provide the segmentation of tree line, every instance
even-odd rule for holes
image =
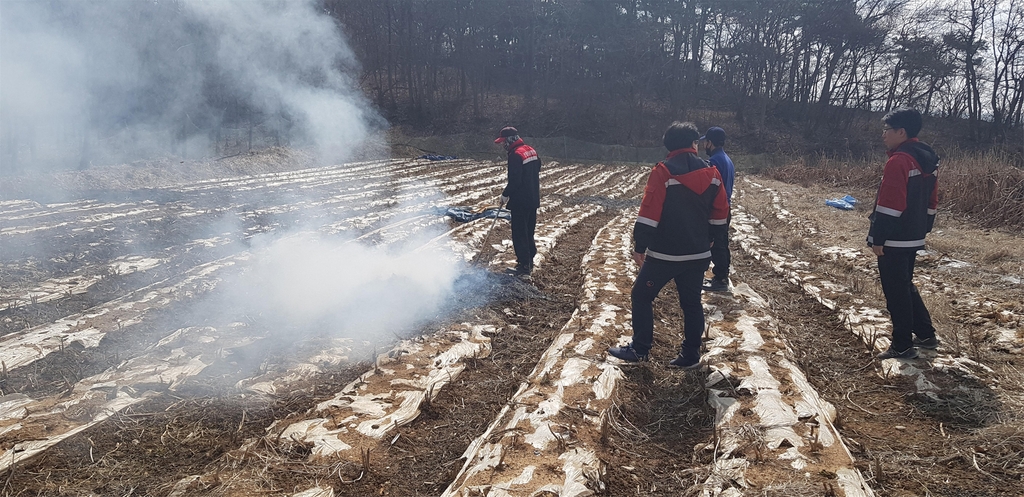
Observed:
[[[1024,105],[1024,0],[942,0],[932,3],[900,0],[323,0],[323,8],[341,24],[361,64],[361,87],[391,121],[441,123],[479,119],[498,110],[527,107],[540,118],[554,109],[569,111],[573,122],[556,121],[546,131],[552,135],[572,126],[600,126],[609,121],[625,131],[625,142],[644,136],[647,116],[665,112],[684,116],[697,106],[733,109],[741,119],[788,119],[813,129],[849,126],[849,109],[883,111],[911,105],[930,115],[966,120],[970,139],[992,142],[1020,140]]]

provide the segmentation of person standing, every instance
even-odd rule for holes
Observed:
[[[633,232],[634,244],[633,260],[641,267],[632,289],[632,343],[623,347],[612,347],[607,350],[609,355],[628,362],[647,361],[653,344],[653,302],[664,285],[671,280],[675,282],[684,316],[684,340],[678,355],[668,365],[685,369],[700,368],[700,349],[705,320],[701,299],[703,277],[711,261],[710,241],[725,229],[730,210],[719,171],[698,157],[697,144],[700,133],[693,123],[674,122],[664,133],[663,143],[670,152],[665,160],[654,166],[648,179]]]
[[[733,162],[724,149],[726,134],[722,127],[711,127],[700,139],[711,165],[717,169],[721,175],[726,194],[726,198],[731,207],[731,199],[735,175]],[[718,232],[718,237],[712,239],[711,256],[713,278],[705,284],[704,289],[709,291],[724,292],[729,291],[729,274],[731,259],[731,255],[729,247],[729,226],[731,222],[731,213],[727,220],[725,229]]]
[[[877,355],[878,359],[912,359],[918,356],[917,347],[936,349],[939,344],[929,313],[912,279],[917,251],[924,248],[926,234],[932,230],[938,202],[936,170],[940,159],[931,147],[916,138],[922,127],[922,115],[915,109],[899,108],[883,117],[882,139],[889,157],[885,165],[870,222],[867,244],[877,258],[881,284],[892,323],[892,344],[887,350]]]
[[[529,276],[533,268],[533,260],[537,251],[534,238],[538,209],[540,205],[539,172],[541,168],[541,162],[537,153],[533,148],[525,144],[515,127],[503,127],[494,143],[501,144],[507,152],[507,184],[502,193],[500,202],[508,208],[511,214],[511,226],[513,246],[517,261],[516,267],[508,271],[519,276]]]

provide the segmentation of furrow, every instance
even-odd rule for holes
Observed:
[[[582,263],[585,279],[582,302],[542,357],[530,376],[484,433],[471,443],[464,454],[465,464],[443,496],[489,495],[496,496],[555,494],[565,496],[592,495],[591,485],[604,477],[604,467],[597,455],[609,406],[622,373],[618,368],[603,361],[603,345],[624,334],[629,298],[624,289],[629,288],[634,271],[628,258],[631,242],[629,234],[635,213],[622,212],[599,231]],[[583,419],[580,425],[572,419]]]
[[[59,394],[36,399],[20,394],[4,397],[0,409],[0,472],[34,457],[51,447],[115,415],[131,406],[167,392],[174,392],[187,379],[199,374],[209,365],[230,356],[233,349],[250,344],[263,338],[246,335],[244,328],[221,330],[210,328],[187,328],[175,331],[161,340],[144,353],[102,373],[80,380],[69,390]],[[16,443],[3,443],[13,439]]]
[[[716,440],[695,450],[713,454],[709,476],[701,485],[704,492],[712,492],[726,485],[737,485],[741,489],[752,488],[750,481],[780,480],[819,489],[823,486],[837,490],[827,478],[819,482],[807,476],[836,475],[835,481],[846,497],[870,497],[874,494],[855,465],[853,458],[834,425],[837,416],[835,407],[823,400],[810,384],[801,370],[787,358],[794,355],[780,336],[777,322],[765,300],[744,283],[736,286],[730,295],[705,295],[705,305],[711,315],[704,359],[712,367],[704,381],[708,388],[708,401],[716,409]],[[723,315],[722,309],[730,310],[728,316]]]
[[[881,310],[867,305],[843,305],[847,292],[846,288],[816,273],[811,264],[788,253],[774,251],[758,234],[761,222],[746,211],[742,204],[734,204],[733,209],[733,240],[748,254],[769,266],[789,282],[803,289],[807,294],[838,315],[848,329],[874,352],[886,351],[891,343],[891,323]],[[941,388],[927,379],[925,371],[918,367],[923,361],[928,369],[955,371],[974,379],[979,379],[992,371],[987,366],[964,357],[954,357],[947,354],[930,354],[916,361],[888,359],[882,361],[882,374],[886,376],[903,375],[912,379],[918,392],[934,398]]]

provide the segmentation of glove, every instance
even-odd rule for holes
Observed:
[[[505,205],[508,203],[510,197],[502,195],[500,198],[500,205],[504,206]]]

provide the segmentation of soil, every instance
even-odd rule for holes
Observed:
[[[489,204],[503,187],[502,163],[429,163],[404,158],[372,166],[314,166],[299,152],[277,149],[229,161],[181,166],[181,177],[145,172],[160,162],[89,171],[83,180],[61,175],[50,183],[66,186],[58,200],[39,178],[7,183],[0,195],[0,346],[6,349],[59,323],[71,323],[54,340],[39,343],[39,356],[3,365],[0,389],[0,450],[12,454],[26,443],[82,428],[34,456],[7,466],[0,495],[298,495],[364,495],[437,496],[445,492],[464,467],[466,451],[508,404],[585,298],[583,261],[599,233],[623,209],[637,209],[646,170],[637,166],[545,164],[545,203],[537,222],[553,233],[542,262],[529,280],[499,273],[510,252],[508,222],[443,223],[451,239],[475,250],[460,281],[474,292],[439,306],[429,318],[369,341],[340,335],[330,322],[292,322],[238,302],[220,291],[263,236],[313,228],[354,238],[366,234],[384,249],[402,235],[382,236],[399,224],[387,216],[415,202],[416,185],[429,181],[446,197],[475,207]],[[732,243],[732,284],[745,284],[767,301],[786,354],[837,413],[834,424],[871,491],[877,496],[1024,496],[1024,246],[1022,234],[978,229],[967,220],[945,215],[929,238],[932,251],[920,257],[915,279],[938,327],[942,346],[917,365],[939,392],[926,394],[910,376],[888,374],[846,319],[761,256]],[[622,373],[597,454],[605,470],[592,494],[652,496],[708,495],[720,437],[708,389],[735,386],[705,381],[705,374],[666,368],[682,338],[682,315],[670,284],[655,301],[655,346],[650,363],[619,366]],[[281,442],[283,429],[316,413],[321,404],[381,365],[378,355],[402,342],[459,323],[489,325],[489,355],[464,359],[463,373],[422,404],[416,417],[388,434],[360,460],[315,458],[315,445]],[[863,246],[868,205],[847,213],[826,207],[823,200],[849,193],[867,200],[872,192],[836,192],[814,184],[795,185],[741,174],[733,204],[751,215],[763,246],[846,289],[830,295],[837,306],[885,309],[873,260]],[[841,495],[827,471],[806,478],[776,465],[751,445],[745,486],[732,482],[733,495]],[[160,372],[202,361],[201,371],[135,381],[110,379],[146,359]],[[282,379],[305,366],[312,373],[289,380],[287,389],[268,392],[243,387],[261,378]],[[736,325],[732,300],[708,294],[705,302],[724,313],[723,327]],[[940,357],[961,358],[979,366],[969,371],[941,366]],[[342,359],[305,360],[343,349]],[[570,423],[578,427],[590,413],[578,409]],[[103,402],[131,398],[131,404],[110,408]]]

